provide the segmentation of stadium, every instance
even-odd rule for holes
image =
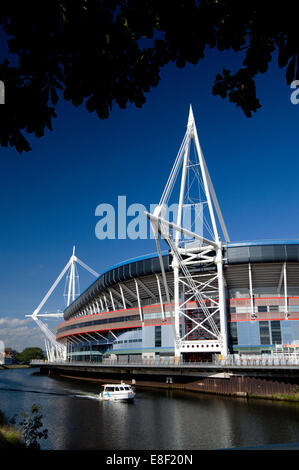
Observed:
[[[146,256],[117,265],[103,274],[64,311],[64,322],[57,327],[57,340],[66,342],[68,358],[75,360],[87,360],[100,361],[104,358],[112,358],[125,361],[143,358],[170,357],[174,355],[174,341],[170,315],[158,257]],[[299,341],[299,243],[287,241],[276,242],[256,242],[240,244],[229,244],[224,247],[224,275],[226,283],[227,321],[230,353],[270,353],[278,347],[294,348]],[[190,352],[184,352],[185,360],[194,360],[207,357],[207,352],[200,354],[201,339],[207,339],[204,334],[200,338],[198,331],[190,335]],[[164,254],[163,259],[169,292],[173,295],[174,289],[170,254]],[[186,334],[192,329],[192,321],[182,319],[180,326]],[[199,315],[194,301],[190,302],[188,308],[190,315]],[[198,340],[198,344],[194,345],[194,340]],[[215,275],[211,269],[210,276]]]
[[[295,352],[299,344],[299,240],[256,241],[237,243],[230,242],[207,167],[199,143],[193,114],[190,108],[186,133],[158,207],[153,214],[146,214],[155,235],[157,252],[119,263],[104,272],[80,295],[67,305],[63,313],[64,321],[57,326],[56,342],[65,346],[67,361],[82,361],[103,362],[112,360],[125,363],[132,363],[147,359],[196,361],[211,361],[217,354],[220,358],[231,354],[246,355],[269,354],[280,351]],[[195,232],[185,226],[182,211],[186,201],[186,195],[199,210],[200,215],[207,210],[207,218],[202,217],[202,230]],[[165,208],[173,191],[173,187],[180,172],[181,176],[178,197],[178,214],[174,222],[167,220]],[[191,190],[187,174],[192,170],[201,188],[199,199],[190,198]],[[190,151],[191,141],[196,151],[196,160],[192,160]],[[210,223],[209,237],[204,232],[208,218]],[[167,249],[161,248],[160,240],[166,243]],[[220,228],[224,241],[220,236]]]

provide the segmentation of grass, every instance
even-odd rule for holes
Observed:
[[[21,438],[21,430],[16,429],[14,426],[10,425],[0,425],[0,449],[2,450],[7,449],[24,448],[24,445]]]
[[[287,394],[278,395],[282,398],[281,399],[289,401],[299,402],[299,392],[297,392],[292,395],[285,395]]]
[[[13,425],[8,423],[6,417],[0,409],[0,450],[8,449],[21,448],[25,447],[22,441],[22,430]]]

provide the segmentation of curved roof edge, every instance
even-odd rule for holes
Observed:
[[[228,244],[226,248],[226,256],[228,265],[236,264],[257,263],[299,262],[299,240],[275,240],[277,241],[249,242]]]
[[[277,245],[299,245],[299,239],[271,239],[267,240],[260,240],[250,241],[234,242],[230,242],[226,243],[227,247],[252,246],[256,246]]]
[[[153,274],[161,272],[160,262],[156,253],[149,254],[126,260],[106,270],[69,305],[64,311],[64,319],[67,320],[75,311],[86,303],[90,299],[91,299],[104,288],[106,288],[114,284],[128,280],[132,278]],[[169,252],[165,249],[162,253],[164,268],[166,272],[170,270]]]
[[[64,310],[64,319],[68,320],[76,311],[104,289],[114,284],[138,277],[162,272],[161,271],[159,259],[156,252],[149,254],[129,259],[113,266],[105,271]],[[299,262],[299,239],[293,240],[268,240],[228,243],[223,245],[226,265],[253,263],[284,262]],[[162,255],[165,272],[170,271],[170,259],[171,255],[169,251],[163,250]]]

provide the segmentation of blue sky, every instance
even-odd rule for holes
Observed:
[[[0,338],[19,349],[29,341],[18,342],[10,322],[18,320],[29,329],[28,322],[23,324],[24,315],[33,312],[68,260],[75,244],[77,256],[99,273],[124,260],[156,251],[154,240],[99,240],[95,234],[96,223],[95,208],[102,203],[109,203],[116,207],[118,195],[127,195],[127,204],[140,203],[148,207],[150,203],[158,203],[185,131],[190,103],[193,107],[199,138],[228,230],[231,241],[299,238],[298,202],[299,198],[298,175],[299,171],[298,140],[299,105],[293,105],[290,100],[291,90],[285,83],[284,72],[273,63],[267,73],[257,78],[257,93],[263,107],[250,120],[232,103],[212,95],[211,90],[216,75],[223,67],[235,69],[241,64],[241,57],[231,53],[218,53],[212,49],[202,63],[179,70],[171,64],[162,69],[160,85],[149,92],[145,105],[140,109],[130,106],[124,111],[115,106],[108,120],[102,121],[94,114],[90,114],[82,107],[76,108],[68,103],[60,102],[57,110],[58,118],[53,121],[53,130],[40,139],[28,136],[33,151],[19,155],[14,149],[0,147],[1,159],[0,187],[1,207],[0,255]],[[55,311],[64,308],[63,283],[60,287],[42,311]],[[93,281],[92,276],[79,268],[81,291]]]

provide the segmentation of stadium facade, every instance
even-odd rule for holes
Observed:
[[[67,361],[102,361],[113,359],[119,362],[138,362],[142,359],[181,358],[187,361],[211,360],[214,355],[243,354],[270,354],[274,351],[283,350],[293,351],[299,344],[299,240],[261,241],[232,243],[229,238],[206,164],[199,143],[193,114],[190,108],[186,133],[157,210],[152,214],[147,215],[154,233],[158,252],[124,262],[107,270],[64,310],[64,322],[57,326],[56,341],[65,346]],[[200,208],[204,228],[210,223],[209,235],[202,231],[196,233],[184,226],[182,207],[193,205]],[[178,173],[181,172],[178,215],[174,222],[167,221],[165,207],[169,202]],[[200,199],[193,198],[189,181],[198,181]],[[194,144],[196,159],[191,159],[190,144]],[[166,242],[167,250],[161,250],[160,239]],[[220,228],[224,239],[220,240]],[[207,216],[202,216],[205,208]]]
[[[67,355],[70,360],[101,361],[106,358],[122,361],[137,361],[141,358],[174,357],[174,340],[170,314],[158,257],[149,255],[120,264],[105,272],[64,311],[64,322],[57,327],[57,341],[63,341],[67,346]],[[226,286],[227,320],[230,353],[270,353],[282,347],[290,349],[299,345],[299,243],[292,241],[276,241],[274,242],[256,242],[237,244],[229,244],[224,247],[224,274]],[[183,356],[186,360],[209,359],[208,350],[201,354],[200,341],[209,337],[207,332],[196,331],[190,335],[190,352],[184,352]],[[163,253],[163,261],[172,304],[174,288],[172,267],[172,255]],[[180,327],[186,335],[192,328],[192,321],[182,317]],[[191,301],[188,306],[189,315],[195,317],[200,315],[196,303]],[[192,340],[198,340],[198,345],[193,344]],[[215,274],[211,268],[210,277]]]

